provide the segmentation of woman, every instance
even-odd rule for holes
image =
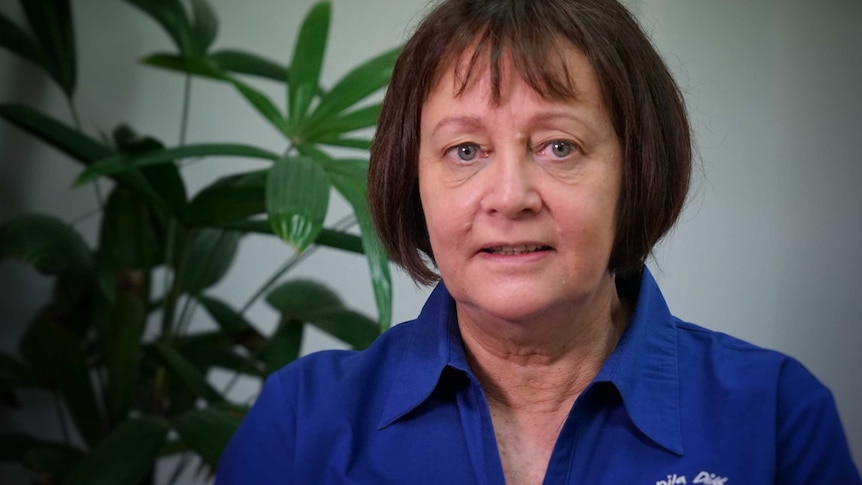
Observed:
[[[393,327],[364,352],[323,352],[301,359],[273,376],[223,456],[218,478],[220,483],[648,483],[664,484],[859,483],[830,393],[794,360],[673,318],[644,262],[656,241],[672,227],[686,198],[691,162],[689,130],[682,99],[664,64],[629,13],[618,3],[598,0],[446,0],[425,18],[399,57],[384,104],[372,152],[368,199],[382,240],[392,259],[421,283],[439,282],[417,320]]]

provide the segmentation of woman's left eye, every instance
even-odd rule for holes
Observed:
[[[563,158],[567,157],[573,153],[576,148],[574,144],[570,142],[563,140],[557,140],[546,144],[543,150],[547,150],[555,157],[559,158]]]

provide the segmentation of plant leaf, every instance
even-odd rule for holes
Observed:
[[[223,82],[230,82],[231,77],[227,73],[250,75],[279,82],[285,83],[288,71],[286,67],[253,53],[230,49],[225,49],[213,53],[204,58],[186,59],[178,55],[166,53],[157,53],[149,55],[140,60],[142,64],[178,72],[191,74]]]
[[[300,279],[287,281],[271,291],[265,300],[285,318],[292,318],[306,321],[310,315],[328,311],[333,308],[346,308],[340,298],[331,289],[320,283],[313,281]]]
[[[202,76],[227,82],[233,85],[248,102],[268,121],[281,133],[287,133],[287,123],[280,109],[263,93],[219,68],[213,59],[200,57],[185,58],[163,54],[156,54],[148,57],[143,60],[145,64]]]
[[[340,160],[333,160],[321,151],[304,149],[306,153],[322,164],[334,186],[352,206],[360,228],[363,245],[368,262],[378,311],[381,332],[391,326],[392,310],[392,294],[391,277],[387,256],[377,236],[372,222],[367,204],[367,162],[363,160],[348,159]]]
[[[68,476],[73,469],[80,463],[85,455],[82,451],[71,447],[59,444],[47,443],[42,446],[31,446],[24,455],[21,461],[24,466],[35,472],[41,477],[61,477]]]
[[[271,168],[267,177],[266,194],[266,206],[273,232],[294,247],[297,252],[302,252],[315,240],[322,228],[329,201],[330,182],[323,168],[308,157],[295,157],[287,156],[275,163]]]
[[[320,137],[316,142],[317,144],[334,146],[352,148],[368,151],[371,145],[371,140],[365,139],[348,138],[333,136],[335,137],[328,136]]]
[[[162,361],[166,366],[179,380],[185,387],[204,399],[208,402],[213,403],[225,400],[207,381],[204,375],[190,362],[181,354],[173,348],[159,341],[155,345],[156,350]]]
[[[160,448],[164,442],[169,428],[168,423],[159,418],[148,416],[126,420],[114,429],[86,458],[63,483],[67,485],[116,484],[140,484],[155,464]]]
[[[23,130],[28,132],[85,165],[89,165],[93,161],[109,157],[115,154],[113,150],[105,145],[52,118],[45,115],[36,110],[24,105],[8,104],[0,104],[0,116],[6,119]]]
[[[303,141],[315,142],[322,138],[333,138],[339,135],[364,128],[373,127],[377,122],[382,104],[375,104],[343,115],[325,118],[317,122],[313,123],[311,121],[304,127],[300,136]]]
[[[288,86],[288,121],[291,128],[297,128],[305,116],[317,91],[326,47],[331,11],[331,6],[328,1],[315,4],[304,19],[295,46],[287,80]]]
[[[43,69],[46,69],[46,60],[40,46],[31,38],[29,34],[11,21],[4,15],[0,12],[0,46],[4,47],[10,51],[31,62]]]
[[[194,57],[192,26],[187,13],[180,0],[127,0],[127,2],[137,7],[149,15],[162,26],[174,42],[182,57],[187,58]]]
[[[254,88],[242,82],[238,79],[232,76],[226,76],[226,80],[234,85],[243,97],[266,119],[281,133],[287,133],[287,122],[279,109],[266,95]]]
[[[40,272],[52,275],[81,275],[91,273],[94,267],[93,256],[82,237],[70,226],[53,216],[37,214],[19,216],[0,225],[0,260],[13,259],[33,265]]]
[[[77,186],[83,184],[102,176],[125,172],[137,168],[172,162],[177,159],[197,157],[216,156],[232,156],[276,161],[280,155],[249,145],[235,144],[195,144],[136,155],[109,155],[104,157],[85,170],[76,181]]]
[[[266,209],[265,196],[265,189],[267,170],[260,170],[223,177],[201,190],[190,203],[186,215],[187,224],[194,226],[216,225],[243,219],[253,215],[265,213]]]
[[[197,299],[211,316],[223,333],[227,335],[235,342],[252,351],[256,351],[266,341],[262,334],[240,314],[223,301],[209,296],[199,295]]]
[[[116,155],[115,151],[100,142],[86,136],[65,124],[57,121],[27,106],[10,104],[2,104],[0,108],[0,116],[27,132],[86,166],[98,160]],[[164,202],[153,190],[147,181],[140,173],[132,173],[117,175],[113,177],[117,182],[124,184],[147,196],[157,204]]]
[[[346,232],[333,230],[324,228],[315,241],[316,244],[355,253],[360,254],[364,254],[361,238],[355,235]]]
[[[282,83],[286,82],[287,76],[287,68],[277,63],[262,57],[254,53],[237,50],[225,49],[210,54],[209,59],[217,66],[224,71],[240,74],[245,74],[272,80]]]
[[[195,75],[220,81],[226,81],[224,73],[214,66],[208,58],[186,58],[179,55],[163,53],[155,53],[143,58],[140,62],[145,65],[183,73]]]
[[[21,461],[29,448],[33,446],[38,446],[48,442],[20,433],[2,433],[0,436],[0,462],[15,461]]]
[[[0,435],[0,462],[18,462],[43,476],[60,477],[65,476],[81,459],[85,455],[79,449],[69,446],[40,439],[20,433],[5,433]]]
[[[372,320],[354,311],[345,308],[339,297],[327,287],[319,283],[307,280],[293,280],[284,283],[272,291],[267,297],[267,302],[281,313],[282,321],[295,320],[309,323],[357,348],[367,348],[379,334],[379,328]]]
[[[162,242],[154,231],[154,222],[150,204],[131,190],[121,186],[115,186],[106,201],[100,233],[99,256],[100,262],[113,269],[129,269],[148,270],[160,260]]]
[[[158,194],[172,210],[173,215],[180,217],[184,214],[187,198],[186,188],[176,163],[166,163],[142,168],[141,172],[150,184],[157,189]],[[121,125],[113,131],[115,143],[121,153],[133,156],[159,150],[165,150],[165,145],[155,138],[139,135],[126,125]]]
[[[212,331],[179,337],[174,341],[177,349],[187,360],[198,368],[205,371],[213,367],[218,367],[258,377],[263,377],[263,371],[258,362],[240,355],[232,350],[234,346],[234,339],[226,333],[221,331]]]
[[[191,36],[193,43],[197,55],[204,55],[214,42],[218,32],[218,19],[211,5],[205,0],[191,0],[192,12],[192,23]]]
[[[238,247],[240,234],[236,232],[210,228],[201,228],[190,231],[188,246],[184,256],[184,260],[173,266],[177,269],[176,284],[179,292],[195,295],[215,284],[226,274],[232,263]]]
[[[203,408],[186,412],[175,420],[174,425],[180,438],[188,447],[196,452],[210,467],[215,468],[223,450],[227,445],[230,439],[239,426],[241,419],[233,415],[213,407]]]
[[[112,422],[119,422],[126,418],[139,391],[138,384],[140,380],[142,355],[141,340],[146,321],[146,299],[130,292],[120,292],[113,308],[110,331],[106,338],[105,360],[108,377],[106,396],[106,406]]]
[[[400,47],[389,50],[353,69],[335,84],[331,90],[321,97],[320,102],[310,117],[311,120],[323,120],[352,106],[356,103],[384,87],[388,84],[396,60],[401,51]]]
[[[59,390],[65,401],[76,425],[85,441],[91,445],[99,441],[102,434],[102,420],[90,377],[90,369],[79,338],[51,318],[50,312],[42,312],[29,326],[19,345],[20,354],[31,367]]]
[[[299,357],[304,330],[304,325],[301,321],[288,319],[283,319],[279,324],[274,334],[269,338],[261,349],[259,355],[261,360],[265,366],[265,375],[268,376]]]
[[[38,387],[42,384],[39,380],[37,375],[30,367],[4,352],[0,352],[0,382],[10,387]]]
[[[31,29],[43,53],[46,68],[67,96],[71,98],[74,94],[76,81],[76,55],[75,40],[71,9],[69,0],[21,0],[21,4]]]
[[[346,232],[323,228],[313,243],[316,244],[359,254],[365,254],[362,245],[361,238],[352,234]],[[254,233],[270,235],[274,234],[270,223],[266,220],[249,219],[249,220],[220,224],[219,227],[235,230],[246,233]]]

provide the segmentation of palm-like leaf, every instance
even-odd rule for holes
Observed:
[[[41,50],[44,66],[68,97],[72,97],[75,89],[77,73],[75,41],[71,10],[69,0],[22,0],[21,4],[31,29]]]
[[[372,320],[357,312],[348,309],[334,292],[322,284],[306,280],[293,280],[282,284],[271,292],[267,297],[267,302],[280,312],[282,321],[300,321],[309,323],[334,336],[356,348],[366,348],[378,335],[379,331],[377,326]]]
[[[79,175],[76,184],[80,185],[94,180],[100,177],[128,172],[147,166],[170,163],[177,159],[214,156],[252,158],[272,161],[277,160],[280,156],[269,151],[252,146],[239,144],[199,144],[166,149],[134,155],[124,154],[113,154],[103,157]]]
[[[322,96],[320,102],[310,117],[311,121],[320,120],[341,112],[386,86],[389,81],[395,61],[400,52],[400,47],[386,52],[356,67],[338,81],[332,89]]]
[[[87,485],[101,483],[133,484],[140,483],[149,472],[159,453],[161,447],[170,428],[168,423],[159,418],[144,416],[127,420],[121,424],[95,448],[63,484],[70,485]]]
[[[4,15],[0,12],[0,46],[35,64],[40,67],[45,68],[46,62],[45,56],[40,47],[30,36],[27,32],[16,25]]]
[[[162,26],[165,31],[171,38],[184,59],[194,57],[192,26],[191,20],[180,0],[126,0],[131,4],[137,7],[146,13]]]
[[[288,75],[288,111],[289,127],[296,128],[305,116],[317,91],[327,40],[331,11],[330,2],[322,2],[315,5],[306,16],[302,24],[295,47]]]
[[[294,247],[299,253],[307,248],[316,238],[321,231],[328,206],[330,183],[325,171],[316,163],[308,157],[285,157],[273,165],[267,177],[266,194],[266,206],[274,233]]]
[[[385,330],[391,323],[391,307],[392,295],[391,276],[385,251],[376,235],[367,204],[367,162],[363,160],[334,160],[321,151],[312,149],[306,147],[303,151],[313,158],[324,167],[333,185],[345,198],[351,205],[359,223],[364,250],[368,261],[379,317],[381,330]]]
[[[239,425],[241,418],[214,407],[189,411],[178,417],[174,424],[181,440],[191,449],[198,453],[208,465],[214,468],[217,464],[222,451]]]

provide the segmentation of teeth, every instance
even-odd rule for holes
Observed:
[[[525,254],[535,252],[540,250],[545,246],[537,245],[521,245],[517,246],[500,246],[488,248],[487,251],[493,254],[510,255],[514,255]]]

